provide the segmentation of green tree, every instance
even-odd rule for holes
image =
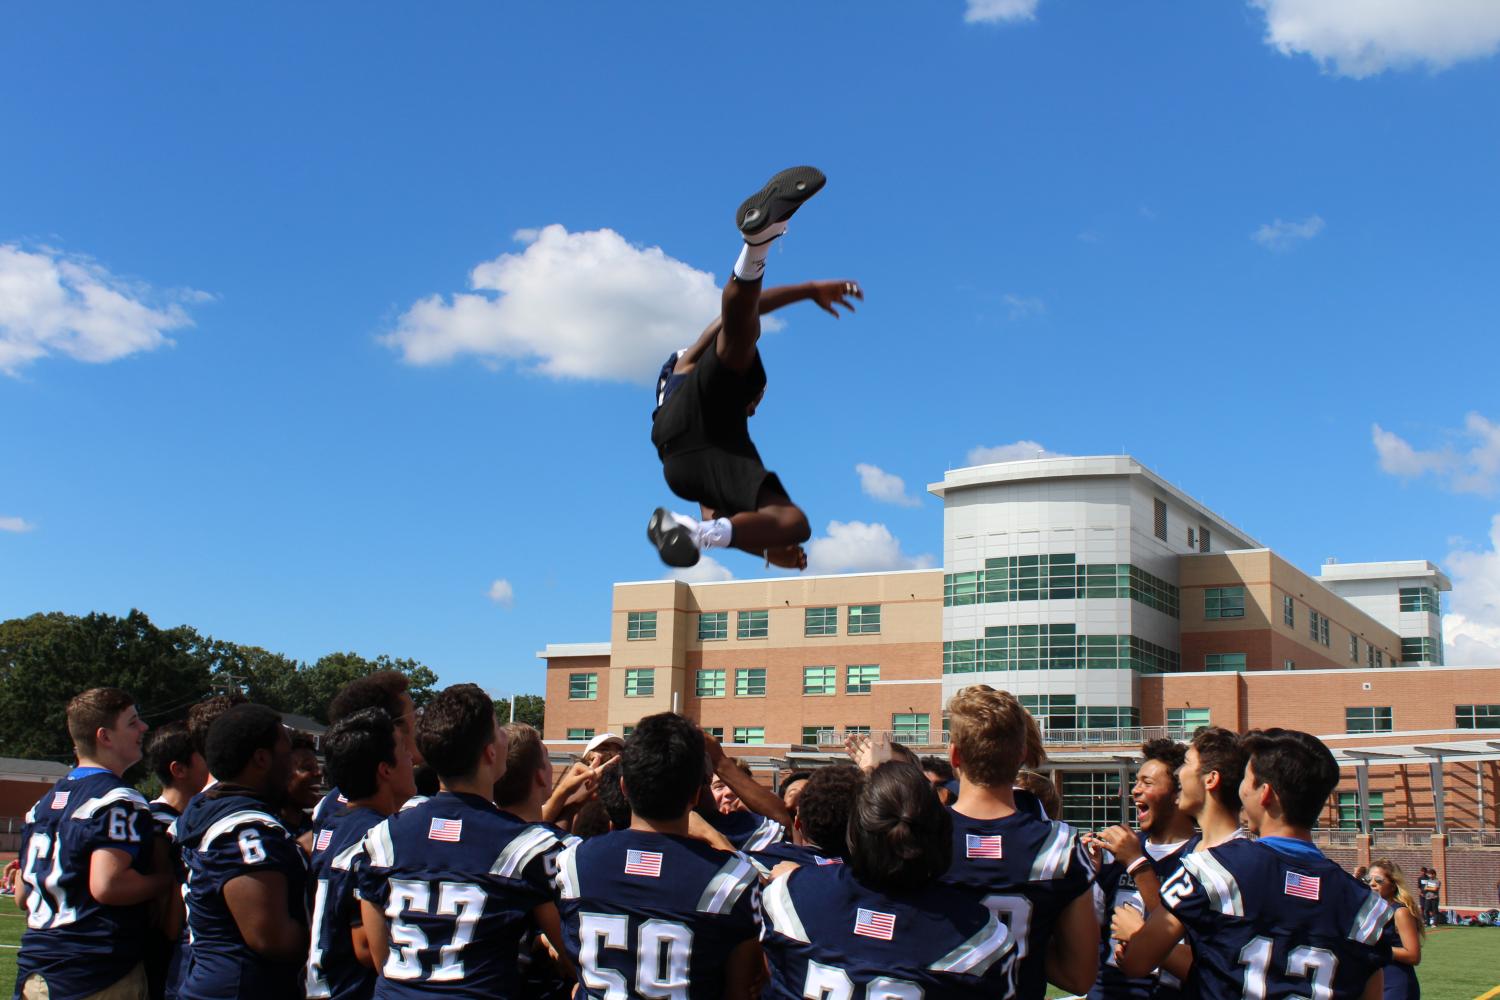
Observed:
[[[93,686],[121,686],[135,696],[143,716],[154,725],[177,718],[209,691],[211,658],[206,641],[189,626],[159,630],[143,612],[133,610],[123,618],[96,613],[80,617],[56,612],[0,622],[0,754],[70,760],[73,751],[66,729],[66,705],[74,695]]]
[[[539,731],[543,731],[545,708],[545,701],[543,697],[532,694],[515,695],[515,721],[530,724]],[[496,714],[502,723],[510,720],[510,698],[495,699]]]

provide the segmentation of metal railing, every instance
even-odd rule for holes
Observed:
[[[854,735],[866,735],[873,738],[882,736],[915,750],[942,749],[948,745],[948,734],[940,730],[926,729],[924,730],[872,730],[868,732],[859,732]],[[845,731],[831,730],[819,730],[816,744],[800,744],[804,745],[815,745],[819,750],[827,752],[842,750],[847,736],[852,735]]]
[[[1163,738],[1184,741],[1191,738],[1192,732],[1181,726],[1165,726],[1143,727],[1134,727],[1070,729],[1047,728],[1043,732],[1044,743],[1048,745],[1108,746],[1116,745],[1137,746],[1150,740]]]

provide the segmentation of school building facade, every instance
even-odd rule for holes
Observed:
[[[575,751],[598,732],[626,733],[638,718],[657,711],[680,710],[747,758],[798,766],[836,759],[846,733],[886,731],[921,754],[945,752],[944,704],[965,684],[984,683],[1016,693],[1042,724],[1066,819],[1092,829],[1130,817],[1128,794],[1140,742],[1158,735],[1186,738],[1200,725],[1297,728],[1319,735],[1333,748],[1346,776],[1325,817],[1326,842],[1358,859],[1398,840],[1426,853],[1433,841],[1491,843],[1500,824],[1500,666],[1455,668],[1442,663],[1440,594],[1452,586],[1428,561],[1324,565],[1314,578],[1127,456],[1031,460],[953,470],[928,489],[944,501],[944,566],[935,569],[691,584],[668,580],[615,584],[608,642],[547,646],[546,739],[555,752]]]

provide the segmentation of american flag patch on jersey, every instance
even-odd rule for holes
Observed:
[[[815,854],[815,863],[819,866],[838,865],[843,863],[842,859],[838,858],[829,858]]]
[[[858,935],[889,941],[893,938],[895,915],[887,913],[860,908],[858,908],[853,932]]]
[[[51,809],[56,810],[60,810],[65,808],[71,792],[65,791],[54,793]]]
[[[1002,859],[1002,837],[998,835],[972,835],[966,835],[966,858],[993,859],[998,860]]]
[[[326,850],[332,839],[332,831],[325,829],[318,834],[315,843],[315,850],[320,851]]]
[[[428,838],[432,840],[454,843],[460,842],[463,820],[457,820],[437,818],[432,818]]]
[[[1293,872],[1287,872],[1285,876],[1284,890],[1285,894],[1315,901],[1320,899],[1320,877],[1303,875]]]
[[[627,850],[624,868],[624,873],[633,875],[660,878],[663,855],[659,852],[634,850]]]

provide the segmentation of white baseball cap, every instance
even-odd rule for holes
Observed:
[[[594,737],[586,746],[585,753],[592,752],[602,745],[610,741],[615,741],[623,744],[623,738],[611,732],[605,732]]]

